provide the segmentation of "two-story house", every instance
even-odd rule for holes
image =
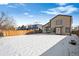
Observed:
[[[64,15],[58,15],[56,16],[50,20],[47,24],[43,25],[43,32],[46,33],[48,32],[58,34],[70,34],[71,30],[72,18],[72,16]]]

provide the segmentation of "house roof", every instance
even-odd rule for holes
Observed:
[[[60,14],[56,16],[51,19],[50,20],[50,21],[59,16],[63,16],[72,17],[69,15],[64,15]]]
[[[50,22],[47,23],[43,25],[44,26],[50,23]]]

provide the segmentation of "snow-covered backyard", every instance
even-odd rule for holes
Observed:
[[[55,56],[53,55],[58,56],[64,56],[75,55],[73,56],[78,55],[79,55],[79,38],[78,37],[74,35],[74,36],[59,35],[54,35],[40,34],[33,34],[31,35],[26,35],[16,36],[4,37],[0,37],[0,55],[5,56],[37,56],[41,55],[42,56]],[[77,45],[73,45],[69,44],[69,41],[73,39],[77,41]]]

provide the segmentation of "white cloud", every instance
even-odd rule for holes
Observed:
[[[22,6],[25,6],[25,4],[23,3],[18,3]]]
[[[10,3],[1,3],[0,1],[0,5],[8,5]]]
[[[12,8],[16,8],[18,7],[11,5],[6,6]]]
[[[16,3],[13,5],[8,5],[7,3],[7,7],[13,8],[17,8],[19,6],[17,5],[25,6],[25,4],[23,3]]]
[[[16,7],[17,5],[24,6],[25,6],[25,3],[15,3]]]
[[[25,12],[24,15],[29,17],[33,17],[35,16],[31,15],[27,12]]]
[[[34,20],[33,18],[33,24],[40,24],[42,23],[38,20]]]
[[[29,13],[25,12],[24,15],[29,15]]]
[[[55,15],[60,14],[70,14],[78,10],[78,8],[77,8],[72,5],[68,5],[70,6],[62,6],[54,8],[49,9],[46,11],[42,11],[42,13],[51,14]]]
[[[33,15],[29,15],[29,17],[35,17]]]
[[[60,6],[64,6],[68,4],[67,3],[56,3]]]

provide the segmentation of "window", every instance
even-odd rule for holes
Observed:
[[[70,28],[68,27],[66,27],[65,30],[66,33],[69,33],[70,32]]]
[[[63,21],[61,20],[57,20],[56,23],[56,25],[62,25],[63,23]]]

